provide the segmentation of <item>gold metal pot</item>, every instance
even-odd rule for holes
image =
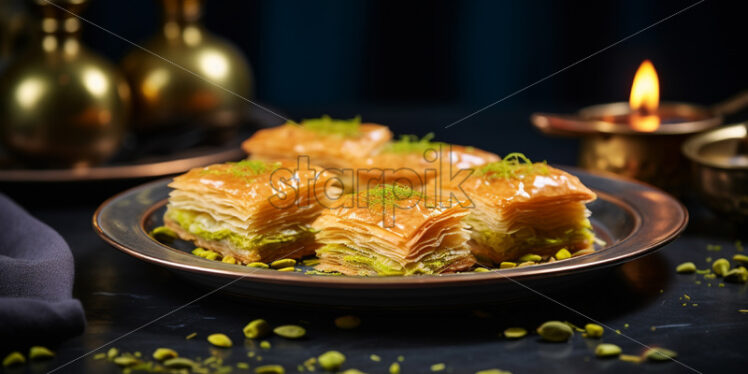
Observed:
[[[251,69],[241,52],[230,43],[208,32],[200,23],[202,8],[202,0],[162,0],[164,11],[164,22],[160,32],[143,46],[148,50],[136,49],[123,60],[122,66],[133,90],[134,108],[134,126],[141,131],[157,130],[179,124],[198,122],[213,128],[231,127],[237,124],[247,112],[248,103],[238,96],[249,98],[251,94]]]
[[[42,13],[40,37],[26,54],[10,64],[0,80],[0,137],[8,151],[22,162],[43,166],[83,166],[102,162],[118,150],[126,125],[130,93],[126,82],[114,66],[86,49],[79,41],[80,21],[58,6],[77,14],[87,0],[56,0],[54,5],[42,0],[35,0]]]

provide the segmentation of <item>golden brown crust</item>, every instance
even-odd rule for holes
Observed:
[[[309,156],[313,163],[326,168],[343,168],[350,167],[352,160],[365,157],[369,155],[392,138],[392,134],[386,126],[369,123],[359,125],[359,134],[352,136],[345,136],[337,134],[321,134],[298,125],[288,123],[274,128],[259,130],[250,138],[243,142],[242,149],[255,159],[270,160],[281,160],[294,159],[298,156]]]

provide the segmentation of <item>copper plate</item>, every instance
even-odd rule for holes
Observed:
[[[599,194],[599,199],[589,205],[596,233],[608,243],[595,253],[546,264],[480,273],[386,277],[324,276],[251,268],[207,260],[187,253],[192,247],[184,242],[169,246],[156,242],[147,235],[147,231],[160,224],[163,207],[169,191],[169,179],[158,180],[126,191],[109,199],[99,207],[93,217],[94,230],[108,243],[127,254],[173,270],[193,281],[223,292],[256,300],[330,307],[403,308],[443,306],[511,299],[521,288],[546,289],[568,286],[573,278],[629,261],[649,253],[675,239],[686,228],[688,213],[684,206],[667,194],[651,186],[615,177],[598,175],[573,168],[563,168],[580,177],[581,181]]]

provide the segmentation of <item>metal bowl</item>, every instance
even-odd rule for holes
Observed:
[[[748,218],[748,123],[742,123],[719,128],[691,137],[683,144],[682,152],[691,161],[695,186],[700,197],[709,207],[732,218],[743,220]]]

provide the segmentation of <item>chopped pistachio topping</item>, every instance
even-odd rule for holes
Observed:
[[[119,355],[119,351],[117,348],[111,347],[107,352],[107,357],[110,361]]]
[[[517,266],[518,265],[514,262],[510,262],[504,261],[505,262],[501,262],[499,266],[500,269],[513,268]]]
[[[31,346],[29,354],[29,360],[40,360],[53,358],[56,355],[52,351],[45,347],[41,346]]]
[[[255,372],[257,374],[285,374],[285,369],[280,365],[266,365],[255,368]]]
[[[106,358],[106,353],[101,352],[103,353],[98,353],[93,356],[93,359],[96,360],[100,360]]]
[[[725,276],[730,269],[730,264],[728,260],[724,258],[719,258],[712,263],[712,271],[719,276]]]
[[[540,262],[542,259],[542,257],[536,254],[526,254],[522,256],[519,259],[520,262]]]
[[[572,337],[574,333],[571,327],[566,324],[566,323],[558,321],[548,321],[541,325],[537,330],[538,333],[544,340],[552,342],[563,342],[568,340]]]
[[[136,364],[139,362],[135,357],[127,355],[122,355],[124,356],[114,357],[113,362],[117,365],[121,367],[128,367]]]
[[[381,360],[381,357],[375,354],[371,354],[369,357],[371,361],[378,362],[382,361]]]
[[[152,355],[154,359],[159,360],[157,361],[162,361],[173,358],[178,357],[178,353],[174,350],[169,348],[157,348]]]
[[[430,370],[433,372],[443,371],[446,367],[447,366],[443,363],[439,363],[431,365]]]
[[[264,340],[260,342],[260,348],[265,349],[270,349],[271,347],[271,343],[265,340]]]
[[[400,366],[398,362],[393,362],[389,367],[389,373],[392,374],[400,374],[401,372]]]
[[[269,267],[270,266],[266,264],[261,262],[252,262],[246,265],[249,267],[260,268],[264,269],[268,269]]]
[[[302,120],[301,125],[304,129],[312,131],[320,134],[329,135],[333,135],[345,137],[350,137],[358,135],[360,134],[361,116],[356,116],[355,118],[347,120],[337,119],[333,119],[328,115],[324,115],[320,118],[312,119],[306,119]]]
[[[13,366],[25,364],[26,360],[24,356],[20,352],[14,351],[9,354],[3,359],[2,363],[3,367],[11,367]]]
[[[724,275],[724,279],[726,282],[737,283],[744,283],[748,282],[748,270],[744,267],[740,266],[740,267],[733,269],[729,271]]]
[[[503,333],[506,338],[511,339],[518,339],[523,337],[527,335],[527,330],[521,327],[510,327],[512,328],[507,328]]]
[[[398,140],[390,142],[384,146],[382,152],[395,153],[422,153],[431,150],[436,150],[440,147],[448,146],[447,143],[431,141],[434,137],[434,133],[429,133],[419,139],[416,135],[401,135]]]
[[[153,229],[149,234],[153,238],[158,241],[162,243],[171,243],[178,237],[176,233],[171,229],[165,226],[160,226]]]
[[[563,248],[558,251],[557,252],[554,257],[555,257],[556,260],[564,260],[570,258],[571,258],[571,253],[565,248]]]
[[[585,329],[586,337],[591,338],[601,338],[604,332],[604,330],[602,326],[596,324],[590,323],[589,323],[585,325]]]
[[[275,334],[288,339],[297,339],[301,338],[306,335],[306,331],[303,327],[295,325],[283,325],[275,328],[273,331]]]
[[[258,338],[262,338],[270,334],[272,330],[270,325],[263,319],[256,319],[247,324],[243,329],[243,332],[246,338],[254,339]]]
[[[748,264],[748,256],[741,254],[735,254],[733,257],[733,261],[735,261],[744,264]]]
[[[679,273],[684,274],[693,273],[697,270],[695,264],[692,262],[684,262],[686,263],[679,264],[676,268],[676,272]]]
[[[173,369],[189,369],[193,368],[196,364],[195,362],[189,359],[180,357],[175,357],[164,361],[163,365],[168,368]]]
[[[185,337],[186,340],[190,340],[196,337],[198,333],[194,332],[190,334]]]
[[[207,337],[207,341],[214,345],[214,346],[227,348],[232,346],[233,344],[230,338],[224,334],[216,333],[217,334],[212,334]]]
[[[639,363],[643,361],[643,358],[640,356],[631,355],[621,354],[619,357],[620,360],[628,362]]]
[[[595,354],[597,357],[604,358],[615,357],[619,356],[622,352],[621,348],[616,345],[607,343],[603,343],[598,345],[595,349]]]
[[[515,152],[505,156],[502,160],[486,164],[477,169],[477,175],[485,176],[492,179],[511,179],[537,175],[547,175],[549,171],[546,161],[534,163],[528,158],[524,154]]]
[[[376,207],[389,208],[395,205],[400,201],[412,198],[421,198],[423,197],[421,193],[409,187],[397,184],[384,184],[362,192],[359,196],[364,198],[365,203],[371,208]]]
[[[346,360],[346,357],[341,353],[337,351],[329,351],[324,353],[318,357],[318,361],[320,365],[324,370],[331,371],[337,371],[343,364]]]
[[[498,369],[494,369],[496,368],[492,369],[489,369],[481,370],[475,373],[476,374],[511,374],[511,372]]]
[[[293,259],[278,259],[280,260],[273,261],[270,265],[271,268],[276,269],[280,269],[288,267],[292,267],[296,265],[296,261]]]

